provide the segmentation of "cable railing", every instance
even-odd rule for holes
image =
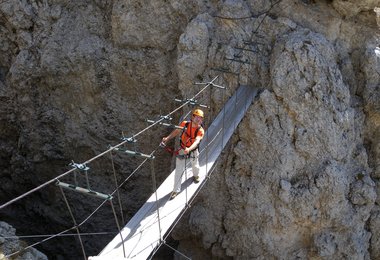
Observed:
[[[131,142],[135,142],[137,137],[151,128],[156,125],[158,125],[173,114],[188,105],[194,105],[194,100],[217,80],[218,76],[216,76],[190,99],[186,100],[180,105],[166,115],[155,121],[148,126],[138,132],[127,138],[123,137],[123,141],[111,147],[105,151],[93,157],[82,163],[72,163],[73,168],[42,184],[5,203],[0,206],[0,211],[8,206],[41,189],[55,182],[60,187],[63,198],[68,210],[74,224],[72,227],[53,235],[51,235],[42,240],[17,251],[7,255],[6,257],[11,257],[20,253],[32,247],[34,247],[53,238],[61,236],[70,231],[75,230],[79,241],[81,245],[83,255],[85,260],[87,258],[83,244],[81,240],[81,233],[79,229],[86,222],[108,201],[110,201],[117,225],[120,233],[120,226],[118,223],[117,217],[112,202],[112,196],[119,191],[120,188],[146,163],[154,154],[157,148],[149,154],[151,156],[146,156],[142,163],[135,168],[131,174],[119,185],[116,188],[111,194],[101,194],[99,195],[88,187],[88,189],[81,188],[79,189],[77,185],[71,185],[60,182],[60,179],[78,170],[84,171],[86,174],[86,182],[89,187],[89,182],[87,172],[89,169],[88,164],[104,156],[109,153],[111,154],[111,159],[112,171],[115,172],[112,156],[112,151],[117,151],[118,148],[127,143]],[[82,222],[78,224],[72,212],[62,188],[67,188],[79,192],[99,197],[104,199],[102,203],[89,215]],[[122,212],[121,202],[119,200],[120,211],[122,215],[122,221],[124,224],[124,218]],[[116,186],[117,184],[116,177],[114,176]],[[153,181],[155,182],[155,176]]]
[[[117,192],[118,201],[122,223],[125,223],[124,218],[122,205],[120,198],[119,190],[150,158],[145,158],[143,162],[120,184],[117,182],[114,163],[112,155],[112,151],[117,151],[120,147],[128,143],[136,142],[136,138],[156,125],[169,126],[164,122],[172,115],[188,105],[194,106],[195,105],[211,109],[212,108],[197,103],[197,98],[207,89],[211,87],[225,89],[225,88],[215,83],[218,77],[217,75],[209,82],[195,84],[205,86],[192,97],[184,100],[174,100],[183,103],[177,107],[166,115],[161,117],[157,120],[146,120],[151,124],[129,137],[123,137],[122,142],[110,147],[103,152],[89,159],[82,163],[76,164],[75,162],[73,168],[45,182],[36,187],[1,205],[0,206],[0,211],[10,205],[35,192],[55,182],[60,184],[60,179],[82,168],[86,168],[88,164],[110,153],[111,158],[112,172],[113,172],[116,189],[111,193],[109,198],[104,200],[97,208],[82,221],[78,225],[70,209],[70,207],[64,194],[62,187],[60,187],[62,195],[67,206],[74,224],[73,226],[56,234],[44,235],[36,235],[28,237],[46,237],[45,239],[6,256],[10,257],[53,238],[61,236],[77,236],[80,242],[84,259],[86,259],[85,249],[81,240],[81,236],[88,235],[106,235],[107,232],[81,233],[79,229],[86,222],[108,201],[110,201],[112,209],[118,229],[118,232],[121,236],[120,227],[112,201],[112,196]],[[271,4],[270,8],[259,15],[254,17],[232,18],[235,19],[240,19],[257,18],[264,14],[264,16],[261,20],[248,41],[243,42],[243,44],[249,44],[271,9],[282,1],[279,0]],[[153,187],[153,191],[156,192],[156,177],[154,171],[154,164],[152,159],[151,167]],[[155,251],[157,251],[161,244],[166,244],[165,240],[171,231],[165,235],[160,233],[160,238],[162,242]],[[200,188],[194,197],[189,199],[186,194],[186,202],[190,205],[200,191]],[[245,63],[235,59],[226,59],[229,67],[234,61],[243,64]],[[235,48],[239,50],[238,56],[241,56],[242,52],[249,50],[248,48]],[[204,151],[206,155],[206,172],[208,163],[208,145]],[[85,192],[89,193],[94,192],[89,188],[88,179],[87,180],[88,188]],[[223,125],[221,131],[224,131],[224,125],[225,119],[223,115]],[[152,158],[157,148],[149,154]],[[222,17],[214,16],[221,19],[231,19],[227,17]],[[208,176],[207,180],[203,182],[201,188],[203,187],[210,176]],[[225,90],[223,93],[223,102],[225,102]],[[224,143],[223,138],[224,134],[222,132],[222,147]],[[214,165],[210,172],[211,174],[215,169]],[[76,230],[76,234],[67,232]],[[210,91],[210,100],[209,104],[211,105],[211,88]],[[223,114],[225,114],[225,109],[223,106]],[[158,224],[160,231],[160,219]],[[157,207],[157,214],[159,214],[159,210]],[[179,221],[180,217],[173,227]],[[186,206],[185,212],[188,208]],[[184,254],[183,257],[187,258]],[[26,238],[29,236],[23,236]],[[175,249],[169,246],[170,248]]]

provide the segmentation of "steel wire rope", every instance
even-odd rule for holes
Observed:
[[[185,213],[190,207],[184,207],[184,209],[177,218],[166,233],[163,240],[161,240],[159,244],[153,251],[150,258],[148,259],[152,259],[152,258],[169,236],[172,231],[173,231],[175,227],[178,223]],[[203,181],[192,198],[190,202],[190,204],[194,201],[196,197],[199,193],[200,191],[206,183],[208,179],[206,178],[204,182]],[[210,171],[212,171],[209,173],[211,173],[215,170],[217,165],[219,161],[216,162],[216,163]],[[178,250],[175,251],[179,252]]]
[[[47,237],[56,236],[56,234],[47,234],[43,235],[30,235],[12,236],[2,236],[2,238],[6,239],[10,239],[29,238],[36,238]],[[81,236],[85,236],[100,235],[114,235],[118,233],[114,232],[86,232],[84,233],[80,232]],[[65,234],[59,235],[59,237],[72,236],[77,236],[77,234],[73,233],[68,233],[70,234]]]
[[[251,35],[248,41],[243,42],[243,46],[244,44],[246,47],[247,43],[246,42],[252,41],[254,34],[256,34],[261,26],[266,17],[268,16],[270,11],[278,4],[284,0],[279,0],[273,3],[271,1],[270,7],[266,10],[259,14],[261,15],[256,18],[258,18],[263,15],[265,15],[263,17],[255,29],[253,30],[252,31]],[[241,20],[239,19],[237,19],[224,17],[213,16],[220,19]],[[231,65],[234,61],[235,60],[229,60],[226,65],[227,67]],[[239,56],[243,53],[244,50],[239,50],[236,55]],[[253,18],[255,17],[244,17],[241,19]],[[284,8],[285,10],[289,5],[290,7],[290,3]],[[235,72],[236,76],[239,76],[240,74]],[[240,63],[239,68],[244,65],[242,65]]]
[[[79,224],[63,231],[53,235],[49,235],[49,237],[26,247],[6,256],[7,257],[9,257],[19,253],[25,251],[30,248],[43,243],[53,238],[62,236],[62,235],[71,230],[78,228],[88,221],[107,201],[108,200],[104,200],[98,207]],[[128,179],[132,177],[143,165],[148,159],[147,157],[138,167],[136,167],[134,171],[125,179],[123,183],[118,186],[110,195],[114,195],[117,191],[117,189],[121,188]],[[157,149],[150,153],[153,154]]]
[[[55,237],[58,237],[67,232],[76,228],[76,226],[72,226],[74,227],[72,227],[61,232],[53,235],[51,235],[47,238],[17,251],[13,253],[10,255],[8,256],[11,256],[35,246],[43,243]],[[125,182],[135,174],[143,165],[148,159],[147,157],[138,167],[136,167],[134,171],[125,179],[123,183],[118,186],[110,195],[114,195],[121,186],[123,186]],[[104,200],[94,211],[79,224],[78,223],[77,227],[79,227],[89,220],[107,201],[108,200]],[[156,150],[155,150],[151,153],[153,154]],[[59,181],[57,178],[56,181]]]
[[[76,170],[72,173],[74,173],[74,182],[75,186],[79,186],[77,179],[77,170]]]
[[[71,230],[76,229],[81,245],[84,256],[86,259],[86,255],[84,249],[83,244],[80,237],[79,227],[85,223],[89,219],[102,207],[107,200],[105,200],[91,214],[84,220],[78,225],[76,224],[73,227],[59,233],[51,236],[41,241],[35,243],[31,245],[9,255],[7,256],[11,256],[28,249],[32,247],[47,241],[53,238],[61,235]],[[9,205],[48,185],[55,181],[59,181],[58,179],[63,177],[76,170],[76,167],[58,176],[17,197],[0,206],[0,210]],[[92,158],[83,163],[85,165],[101,157],[109,152],[111,152],[116,148],[128,142],[128,140],[124,140],[124,141],[114,146]],[[132,136],[133,139],[160,122],[164,120],[164,118],[161,118],[150,125],[136,134]],[[218,77],[217,75],[216,77],[206,84],[206,86],[200,90],[197,94],[193,96],[192,100],[199,95],[210,86],[211,86]],[[140,168],[147,160],[146,158],[132,173],[111,195],[118,191],[119,188]],[[167,116],[171,115],[186,105],[190,103],[190,101],[187,101],[169,113]],[[74,222],[76,223],[75,218],[73,218],[72,212],[71,214]],[[67,204],[68,204],[66,197],[64,197]],[[152,152],[153,154],[156,150]],[[71,212],[71,210],[68,211]]]
[[[218,77],[218,76],[214,77],[210,82],[208,82],[206,86],[199,91],[192,97],[192,99],[196,98],[198,96],[210,86]],[[154,123],[153,123],[149,126],[142,130],[136,134],[132,136],[133,138],[139,135],[144,132],[148,129],[152,127],[165,119],[166,118],[162,118],[160,119]],[[165,116],[166,117],[167,117],[173,114],[185,106],[190,103],[190,100],[187,101],[183,103],[183,104],[172,111]]]
[[[133,173],[134,173],[149,159],[147,158],[133,171],[135,172],[131,173],[131,175],[129,175],[127,179],[119,186],[122,186],[127,180],[128,179],[133,175]],[[150,153],[150,156],[153,156],[154,154],[160,146],[157,147],[157,148]],[[144,217],[148,214],[150,213],[148,212],[147,211],[144,215]],[[156,197],[156,205],[157,203],[157,195]],[[156,196],[157,194],[157,188],[156,190]],[[116,192],[114,191],[112,194],[113,194]],[[123,242],[123,247],[124,247],[124,243]],[[123,239],[121,240],[123,241]]]
[[[218,138],[222,131],[222,129],[220,129],[210,141],[209,140],[207,145],[205,149],[204,147],[200,152],[200,154],[204,153],[207,147],[209,147],[212,143],[216,141],[217,137]]]
[[[225,126],[225,105],[223,107],[223,111],[222,126],[222,146],[221,144],[222,150],[224,146],[224,142]],[[225,104],[226,95],[226,92],[225,94],[227,87],[224,92],[223,90],[223,104]]]
[[[204,148],[200,151],[200,155],[201,154],[205,152],[206,152],[206,171],[207,173],[208,163],[208,150],[209,146],[213,143],[220,133],[220,131],[218,131],[218,132],[215,136],[210,142],[209,137],[209,131],[206,131],[206,139],[208,143],[205,148]],[[223,120],[222,129],[220,130],[224,130],[225,126],[225,118],[224,120],[225,114],[225,106],[223,106]],[[224,87],[223,92],[223,104],[225,104],[226,96],[227,87]],[[224,142],[223,140],[224,138],[224,133],[222,136],[222,146]],[[211,87],[210,90],[212,89]],[[211,100],[210,102],[211,105]],[[209,98],[211,99],[211,97]]]
[[[172,250],[176,252],[182,256],[183,257],[187,259],[191,260],[191,258],[187,256],[183,253],[173,247],[169,245],[164,241],[162,244],[167,246],[168,247]],[[148,258],[149,260],[153,259],[155,253],[149,258]]]
[[[205,183],[204,181],[197,190],[192,198],[189,199],[191,200],[186,199],[186,203],[187,202],[184,210],[186,211],[189,207],[190,208],[191,203],[195,200],[196,197],[209,179],[210,179],[212,173],[214,172],[219,161],[217,161],[210,171],[209,175],[206,177],[209,177],[205,179]],[[220,129],[216,134],[214,138],[207,144],[207,148],[211,144],[216,141],[216,140],[219,136],[223,130],[224,129]],[[184,212],[178,217],[178,218],[176,222],[174,223],[172,228],[169,232],[169,235],[172,230],[173,230],[175,225],[179,222],[180,218],[183,216]],[[165,241],[168,236],[168,235],[164,237],[166,238],[160,240],[160,244],[159,246],[163,243],[165,243]],[[223,111],[223,118],[225,115],[225,108]],[[200,152],[203,153],[205,149],[205,148]],[[182,178],[183,174],[182,172],[181,178],[180,181]],[[166,202],[167,202],[171,199],[169,198]],[[186,117],[191,111],[185,116]],[[157,250],[154,252],[157,252],[158,248]]]
[[[185,211],[189,208],[190,205],[194,200],[208,180],[209,179],[216,168],[216,164],[220,161],[217,161],[210,171],[210,172],[205,179],[205,180],[201,185],[196,191],[192,198],[191,197],[189,202],[188,203],[187,194],[187,188],[186,191],[186,202],[187,206],[177,219],[177,221],[173,224],[171,229],[167,233],[170,234],[183,215]],[[269,11],[277,4],[281,2],[283,0],[279,0],[273,4],[271,4],[271,6],[268,10],[264,12],[265,14],[263,18],[255,30],[252,34],[250,39],[252,39],[253,34],[257,32],[264,20],[267,16]],[[225,128],[224,130],[225,118],[225,106],[223,107],[222,134],[222,140],[221,144],[223,149],[224,141],[224,134]],[[210,144],[210,142],[209,142],[206,147],[206,171],[207,173],[208,161],[208,148]],[[236,94],[234,105],[234,110],[236,111],[237,98]],[[225,91],[223,91],[223,100],[225,104]],[[210,90],[210,111],[211,109],[211,88]],[[220,131],[219,131],[213,140],[213,142],[220,133]],[[161,244],[158,247],[154,252],[152,255],[154,255],[157,251]],[[165,241],[168,236],[169,235],[167,235],[163,241]],[[244,51],[241,50],[239,54],[240,54]],[[229,65],[233,62],[231,61],[230,60]],[[186,164],[185,166],[185,172],[186,170]],[[235,126],[235,121],[234,123],[234,128]],[[187,175],[186,173],[186,177],[187,179]],[[246,106],[248,106],[247,103]]]
[[[112,200],[109,200],[115,219],[116,224],[118,229],[118,232],[121,238],[121,241],[124,241],[121,231],[121,230],[117,216],[115,210]],[[124,243],[122,243],[122,246],[124,258],[126,257],[125,248]]]
[[[57,179],[61,178],[76,170],[76,168],[73,168],[52,179],[36,187],[1,205],[0,206],[0,210],[27,196],[32,193],[37,191],[42,188],[52,183]],[[109,148],[109,149],[89,159],[83,163],[81,163],[85,165],[103,156],[116,148],[117,148],[123,145],[128,142],[128,140],[124,140],[118,144]],[[162,116],[162,118],[156,121],[132,136],[131,138],[133,139],[154,126],[158,124],[166,118]],[[213,83],[218,77],[219,76],[216,76],[203,88],[196,94],[194,95],[192,99],[196,98],[199,95]],[[166,117],[170,116],[189,103],[190,103],[190,99],[166,115]]]
[[[91,190],[89,182],[88,173],[88,169],[86,169],[85,171],[84,169],[86,181],[87,187],[87,189]]]
[[[251,39],[252,41],[253,36],[258,30],[261,26],[264,20],[268,15],[269,11],[276,5],[282,1],[283,0],[279,0],[278,2],[272,3],[271,4],[270,8],[264,12],[264,16],[259,23],[259,24],[256,28],[251,35],[250,41]],[[199,193],[216,168],[216,164],[217,165],[219,161],[216,162],[216,163],[210,171],[210,173],[206,179],[205,177],[205,180],[197,190],[190,202],[189,205],[191,204]],[[171,229],[167,232],[168,234],[163,241],[167,240],[166,239],[172,231],[182,217],[183,215],[189,207],[185,207],[184,210],[173,224]],[[222,132],[223,130],[222,141],[222,148],[223,146],[224,138],[223,134],[224,136],[225,106],[223,109],[223,127]],[[154,251],[152,255],[153,256],[158,250],[162,243],[161,241],[160,244]],[[235,101],[235,109],[233,110],[236,110],[236,98]],[[244,51],[242,50],[238,53],[240,54]],[[230,61],[228,65],[229,65],[233,62],[231,61]],[[206,150],[209,145],[209,143],[206,148]],[[207,160],[206,162],[206,168],[207,166]],[[234,121],[234,125],[235,127],[235,123]],[[225,98],[224,95],[223,98]],[[214,139],[215,140],[216,136]]]
[[[131,173],[132,174],[128,175],[126,179],[109,195],[114,195],[117,191],[119,189],[136,173],[145,163],[149,158],[145,158]],[[156,152],[158,148],[157,148],[151,152],[150,155],[153,156],[155,152]]]
[[[75,226],[61,232],[51,236],[41,241],[35,243],[19,250],[10,254],[5,256],[7,258],[8,258],[26,250],[40,244],[49,240],[55,237],[58,237],[65,233],[70,231],[71,230],[75,229],[76,228]],[[75,235],[77,235],[76,233]]]
[[[92,213],[79,224],[56,234],[49,237],[45,239],[28,246],[15,252],[8,256],[11,256],[35,246],[43,243],[53,238],[58,237],[67,232],[71,230],[76,229],[77,226],[78,228],[86,222],[107,202],[107,200],[104,200]]]
[[[124,217],[123,209],[121,201],[121,198],[118,187],[118,183],[116,175],[116,172],[114,164],[113,156],[112,151],[110,153],[111,163],[114,179],[115,182],[115,186],[117,191],[118,203],[119,203],[121,219],[123,224],[125,224]]]
[[[271,9],[268,9],[268,10],[260,12],[257,14],[249,16],[239,17],[225,17],[217,15],[213,15],[212,17],[221,19],[232,20],[240,20],[249,19],[258,18],[262,15],[269,11]],[[275,4],[271,3],[271,5],[276,5],[277,3],[277,2],[281,2],[283,0],[280,0],[278,1],[274,3]],[[273,1],[269,1],[271,2]]]
[[[158,246],[156,248],[151,255],[153,256],[149,259],[151,259],[158,250],[162,244],[163,242],[164,244],[166,240],[184,214],[190,206],[192,202],[193,202],[200,191],[204,186],[208,180],[210,178],[205,178],[205,181],[201,183],[200,187],[197,189],[193,196],[190,200],[188,204],[187,202],[186,205],[184,208],[184,209],[177,218],[175,222],[173,223],[171,228],[166,232],[168,234],[163,238],[165,239],[160,240],[160,242]],[[214,171],[219,161],[217,161],[210,171],[209,177],[211,177],[211,175]],[[216,138],[218,134],[219,136],[220,131],[219,131],[215,138],[211,141],[214,141]],[[174,250],[181,254],[183,254],[177,250],[173,249]],[[170,199],[166,200],[169,201]]]
[[[185,183],[186,183],[188,179],[187,166],[187,158],[185,155],[185,165],[184,169],[185,179]],[[187,187],[185,189],[185,201],[187,205],[188,200],[188,196]],[[180,182],[180,186],[182,183],[182,177],[181,175]],[[189,160],[190,162],[191,164],[191,160]]]
[[[102,206],[107,202],[107,200],[103,200],[103,201],[90,215],[81,222],[78,226],[80,226],[87,222]]]
[[[184,169],[180,176],[180,177],[177,181],[175,180],[176,185],[181,185],[183,176],[185,173],[185,183],[188,179],[187,172],[187,165],[188,163],[186,157],[185,158]],[[186,119],[190,114],[191,112],[192,114],[193,109],[190,109],[185,115],[184,117],[183,115],[183,119],[182,121]],[[187,194],[187,187],[185,190],[185,198],[186,202],[188,201]],[[180,137],[181,138],[183,133],[182,133]],[[177,164],[176,162],[176,166],[177,168]],[[187,131],[186,129],[185,131]],[[176,159],[177,161],[177,158]]]
[[[0,210],[1,209],[11,204],[32,193],[38,190],[60,178],[61,178],[77,169],[74,168],[60,175],[55,178],[50,180],[23,194],[15,198],[0,206]],[[77,233],[79,233],[78,227],[83,224],[103,205],[105,201],[92,213],[92,214],[78,225],[54,235],[53,235],[46,239],[23,249],[22,251],[55,237],[65,233],[73,229],[77,229]],[[129,141],[126,140],[96,156],[90,159],[82,164],[87,164],[102,156]],[[134,138],[149,129],[163,120],[165,118],[161,118],[136,134],[131,137]],[[193,98],[197,97],[201,93],[213,83],[218,77],[217,75],[216,77],[197,93]],[[176,109],[171,112],[166,116],[168,116],[174,113],[183,107],[191,101],[187,101]],[[113,195],[131,176],[131,175],[137,171],[139,167],[112,193]],[[146,158],[140,166],[148,160]],[[82,251],[83,249],[83,245],[82,243]],[[18,252],[11,254],[13,255]],[[201,187],[205,186],[203,184]],[[182,213],[181,217],[184,215]],[[176,221],[175,225],[178,223]],[[85,256],[85,251],[84,254]]]
[[[72,211],[65,194],[62,188],[63,187],[59,187],[62,194],[64,200],[68,209],[70,215],[74,224],[74,226],[76,230],[78,235],[78,239],[80,243],[84,259],[85,260],[87,259],[86,254],[80,234],[79,229],[79,228],[76,221]]]
[[[175,186],[180,185],[182,184],[182,180],[184,175],[186,171],[186,158],[184,159],[180,159],[176,157],[176,168],[173,170],[175,171],[174,176],[174,186],[177,187]],[[177,164],[177,160],[185,160],[184,169],[182,170],[181,168],[182,173],[180,175],[176,181],[176,171],[177,171],[176,169],[178,165]],[[172,193],[174,192],[178,193],[177,191],[173,190]],[[170,198],[166,201],[168,201],[172,198]],[[187,175],[186,178],[187,180]],[[186,191],[187,193],[187,190]]]
[[[219,159],[212,167],[210,170],[210,174],[209,172],[208,178],[205,178],[205,181],[201,183],[200,187],[198,188],[194,194],[194,195],[191,201],[189,202],[191,203],[195,200],[196,196],[200,193],[201,190],[209,179],[211,178],[211,175],[215,170],[216,169],[219,162]]]
[[[167,244],[168,243],[164,243],[164,245],[165,245],[182,256],[187,259],[191,260],[192,259],[188,257],[183,253]]]
[[[24,251],[35,246],[43,243],[53,238],[62,236],[64,234],[70,231],[80,227],[82,225],[89,219],[104,205],[107,200],[104,200],[98,207],[97,209],[96,209],[86,218],[79,224],[76,226],[74,226],[58,233],[56,234],[50,235],[47,238],[32,244],[33,245],[30,245],[6,256],[7,257],[9,257]],[[40,235],[43,236],[45,235]]]
[[[263,18],[261,20],[257,26],[252,32],[249,40],[251,41],[253,38],[254,34],[256,34],[258,30],[261,26],[265,19],[268,15],[271,10],[277,5],[284,0],[279,0],[273,3],[271,1],[271,4],[269,8],[261,13],[260,12],[260,16],[264,14]],[[222,146],[223,148],[224,139],[224,135],[225,113],[225,105],[223,108],[223,125],[222,130],[223,128],[222,141]],[[223,104],[225,104],[225,90],[223,93]],[[243,52],[243,50],[240,50],[237,55],[241,55]],[[227,64],[227,66],[231,65],[233,61],[229,61]],[[228,19],[230,18],[223,17],[219,17],[217,18],[224,19]],[[290,3],[284,8],[284,9],[290,6]],[[245,18],[241,18],[244,19],[249,18],[247,17]],[[247,45],[245,42],[244,45]],[[258,15],[257,19],[259,17]],[[216,17],[218,16],[213,16]]]
[[[158,220],[159,235],[161,241],[162,238],[162,235],[161,224],[158,202],[157,188],[156,183],[156,177],[155,173],[154,160],[151,160],[151,167],[152,181],[152,185],[153,191],[155,195],[156,203],[156,208]]]
[[[141,162],[130,175],[118,186],[116,190],[113,191],[110,195],[116,194],[114,193],[116,192],[118,188],[119,189],[134,175],[145,163],[148,159],[149,158],[147,158],[142,161],[144,162]],[[154,155],[154,154],[157,150],[159,146],[149,154],[152,156]],[[147,212],[146,214],[143,216],[146,216]]]
[[[202,182],[200,186],[196,191],[194,194],[193,198],[190,203],[194,201],[194,200],[201,190],[206,183],[210,178],[212,173],[215,171],[216,167],[219,162],[219,160],[214,164],[216,165],[213,165],[211,170],[210,171],[210,175],[209,173],[208,178],[206,178],[204,182]],[[214,142],[219,134],[220,133],[217,133],[213,140],[210,142]],[[247,98],[245,98],[245,108],[246,108],[248,101],[247,103]],[[223,118],[225,115],[225,109],[223,112]],[[222,135],[222,138],[224,138],[224,135]]]
[[[206,131],[206,138],[208,142],[207,146],[203,150],[203,151],[206,150],[206,174],[208,171],[208,151],[210,143],[212,143],[209,139],[209,131]],[[209,91],[209,98],[210,110],[212,110],[211,103],[212,105],[212,92],[211,92],[213,88],[210,88]],[[223,104],[225,105],[225,100],[224,98],[227,87],[226,87],[222,90],[223,92]],[[210,115],[208,122],[209,120],[209,125],[211,121],[211,116]],[[225,114],[225,107],[224,105],[223,108]],[[223,123],[222,129],[224,128],[224,124]]]
[[[178,179],[178,180],[173,181],[175,182],[175,185],[173,186],[181,185],[182,181],[182,179],[185,173],[185,178],[187,182],[187,161],[185,156],[185,162],[184,166],[185,166],[183,171]],[[193,110],[191,108],[182,118],[180,123],[181,123],[186,120],[186,119],[190,114]],[[187,189],[185,189],[186,197],[186,202],[187,200]],[[176,168],[177,166],[177,157],[175,157],[176,159]],[[183,133],[184,132],[182,132],[179,138],[181,138]],[[184,129],[183,131],[188,131]],[[172,192],[176,192],[178,191],[174,191]],[[169,199],[170,201],[170,198]]]
[[[186,168],[186,162],[185,164],[185,170],[183,171],[182,172],[181,176],[178,181],[182,182],[181,181],[183,177],[183,173],[185,172]],[[157,209],[158,213],[158,221],[160,221],[159,211]],[[162,240],[162,235],[160,235],[160,240],[161,242],[165,240]],[[190,113],[191,111],[190,111],[184,116],[187,117]],[[170,199],[170,195],[168,199],[167,199],[165,203],[167,203]],[[156,195],[156,203],[158,200],[157,199],[157,193]],[[149,213],[150,212],[146,212],[144,216],[147,216],[145,215]],[[151,155],[153,155],[153,154],[156,150],[152,152]],[[156,204],[157,208],[158,206],[157,202]],[[146,158],[145,161],[147,160]],[[187,193],[187,188],[186,191]],[[187,206],[189,205],[188,203]],[[161,228],[160,231],[161,233]],[[157,192],[157,188],[156,191]],[[187,199],[186,200],[187,202]]]
[[[136,173],[145,163],[148,159],[149,158],[145,158],[140,164],[140,165],[137,166],[129,176],[127,176],[127,177],[114,191],[109,195],[114,195],[117,191],[119,189]],[[150,155],[153,156],[155,152],[156,152],[158,148],[157,148],[151,152]],[[101,204],[104,204],[105,200],[104,202]]]
[[[184,122],[188,117],[192,111],[191,109],[190,111],[188,111],[185,115],[181,117],[180,124],[183,120]]]
[[[217,161],[210,171],[210,172],[204,182],[202,182],[201,186],[198,188],[188,204],[189,205],[192,203],[203,187],[211,176],[211,175],[214,171],[219,161]],[[265,13],[265,15],[253,33],[252,32],[251,39],[252,39],[254,33],[256,33],[257,31],[260,27],[264,20],[267,16],[269,11],[277,4],[281,2],[283,0],[280,0],[271,5],[271,6]],[[185,207],[184,210],[173,224],[171,229],[167,232],[168,234],[163,241],[167,240],[166,239],[172,231],[179,221],[185,212],[189,207]],[[222,142],[222,146],[223,148],[224,138],[224,134],[225,114],[225,107],[223,107],[223,113]],[[236,109],[237,95],[235,98],[234,110],[236,111]],[[152,255],[156,253],[158,249],[161,246],[161,242],[160,245],[156,249]],[[206,147],[206,156],[207,154],[207,148],[209,147],[210,143],[211,142],[209,142]],[[213,140],[213,142],[220,133],[220,131],[219,131]],[[225,101],[225,95],[223,95],[223,101]],[[207,167],[207,157],[206,159],[206,169]],[[244,51],[241,50],[239,54],[240,54]],[[228,63],[230,64],[233,62],[231,61]],[[234,125],[235,127],[235,123],[234,121]],[[186,202],[187,204],[187,200],[186,198]],[[225,92],[222,93],[225,94]]]
[[[51,235],[47,238],[38,242],[35,243],[9,255],[10,256],[14,255],[18,253],[26,250],[30,248],[43,243],[55,237],[58,237],[67,232],[76,228],[76,226],[74,226],[61,232],[53,235]],[[85,223],[102,207],[107,201],[108,200],[104,200],[93,212],[84,219],[81,223],[77,225],[79,227],[83,225]],[[127,178],[118,188],[120,188],[133,174],[137,172],[137,170],[149,159],[145,159]],[[116,190],[114,190],[111,194],[111,195],[115,194]]]
[[[217,167],[219,161],[218,159],[211,169],[210,172],[204,182],[201,183],[200,187],[196,190],[194,194],[190,199],[188,203],[188,206],[186,206],[177,219],[172,225],[172,227],[168,230],[164,240],[157,247],[152,254],[151,260],[154,255],[159,249],[162,244],[166,245],[173,250],[177,252],[186,258],[188,257],[184,255],[179,251],[174,248],[173,248],[166,244],[166,240],[187,210],[188,209],[189,209],[191,205],[207,182],[211,177],[212,173],[214,172]],[[210,144],[211,143],[215,141],[218,136],[221,132],[225,132],[224,131],[223,127],[207,145],[202,151],[203,152]],[[224,106],[223,113],[223,125],[224,123],[225,112],[225,108]],[[245,102],[245,106],[244,108],[247,108],[248,104],[247,103],[249,102]],[[224,136],[225,135],[222,135],[222,139],[223,140]],[[245,97],[245,101],[247,100],[247,97]],[[223,141],[222,142],[222,146],[223,145]]]
[[[254,34],[256,34],[261,26],[263,22],[268,15],[271,10],[278,4],[284,0],[279,0],[271,4],[270,7],[265,11],[263,11],[260,15],[260,16],[264,14],[263,18],[261,20],[255,30],[254,29],[250,37],[249,41],[252,41]],[[240,52],[238,52],[238,56],[239,55],[243,53],[243,50],[240,50]],[[229,64],[230,65],[233,61],[230,61]],[[248,45],[246,44],[244,43],[244,45]]]

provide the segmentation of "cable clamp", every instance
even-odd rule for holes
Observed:
[[[197,106],[205,108],[209,108],[209,106],[203,104],[199,104],[198,102],[199,101],[192,98],[190,99],[186,98],[188,99],[183,100],[179,99],[175,99],[176,102],[184,103],[188,102],[188,104],[194,107],[195,106]]]
[[[171,121],[173,118],[168,115],[162,116],[164,115],[160,115],[160,119],[162,119],[166,120]]]
[[[127,141],[129,143],[136,143],[137,141],[133,136],[131,137],[124,137],[124,136],[120,139],[123,141]]]
[[[72,167],[82,171],[87,171],[90,169],[87,165],[86,167],[86,164],[75,163],[73,160],[69,165],[72,166]]]
[[[175,125],[162,122],[160,122],[147,119],[146,122],[153,124],[157,123],[158,122],[159,125],[161,125],[174,129],[182,129],[184,128],[176,125]]]

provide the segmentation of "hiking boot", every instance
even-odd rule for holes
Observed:
[[[170,200],[174,199],[178,194],[178,192],[172,192],[170,198]]]
[[[195,183],[199,183],[200,179],[200,177],[198,176],[193,176],[193,182]]]

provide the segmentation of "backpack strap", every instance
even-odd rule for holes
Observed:
[[[181,148],[186,147],[186,143],[185,145],[182,140],[182,137],[185,133],[187,136],[187,130],[190,123],[188,120],[185,124],[185,125],[182,130],[182,132],[180,136],[180,146],[183,147]]]
[[[194,138],[192,138],[191,134],[192,132],[190,128],[190,134],[189,136],[187,132],[189,127],[189,126],[192,122],[191,121],[187,121],[185,124],[184,129],[183,127],[182,133],[180,137],[181,148],[182,147],[186,147],[186,144],[183,143],[182,138],[183,134],[185,134],[189,137],[190,137],[191,140],[196,138],[199,131],[202,126],[200,124],[198,127],[195,131],[194,134]],[[199,148],[197,147],[194,150]]]

